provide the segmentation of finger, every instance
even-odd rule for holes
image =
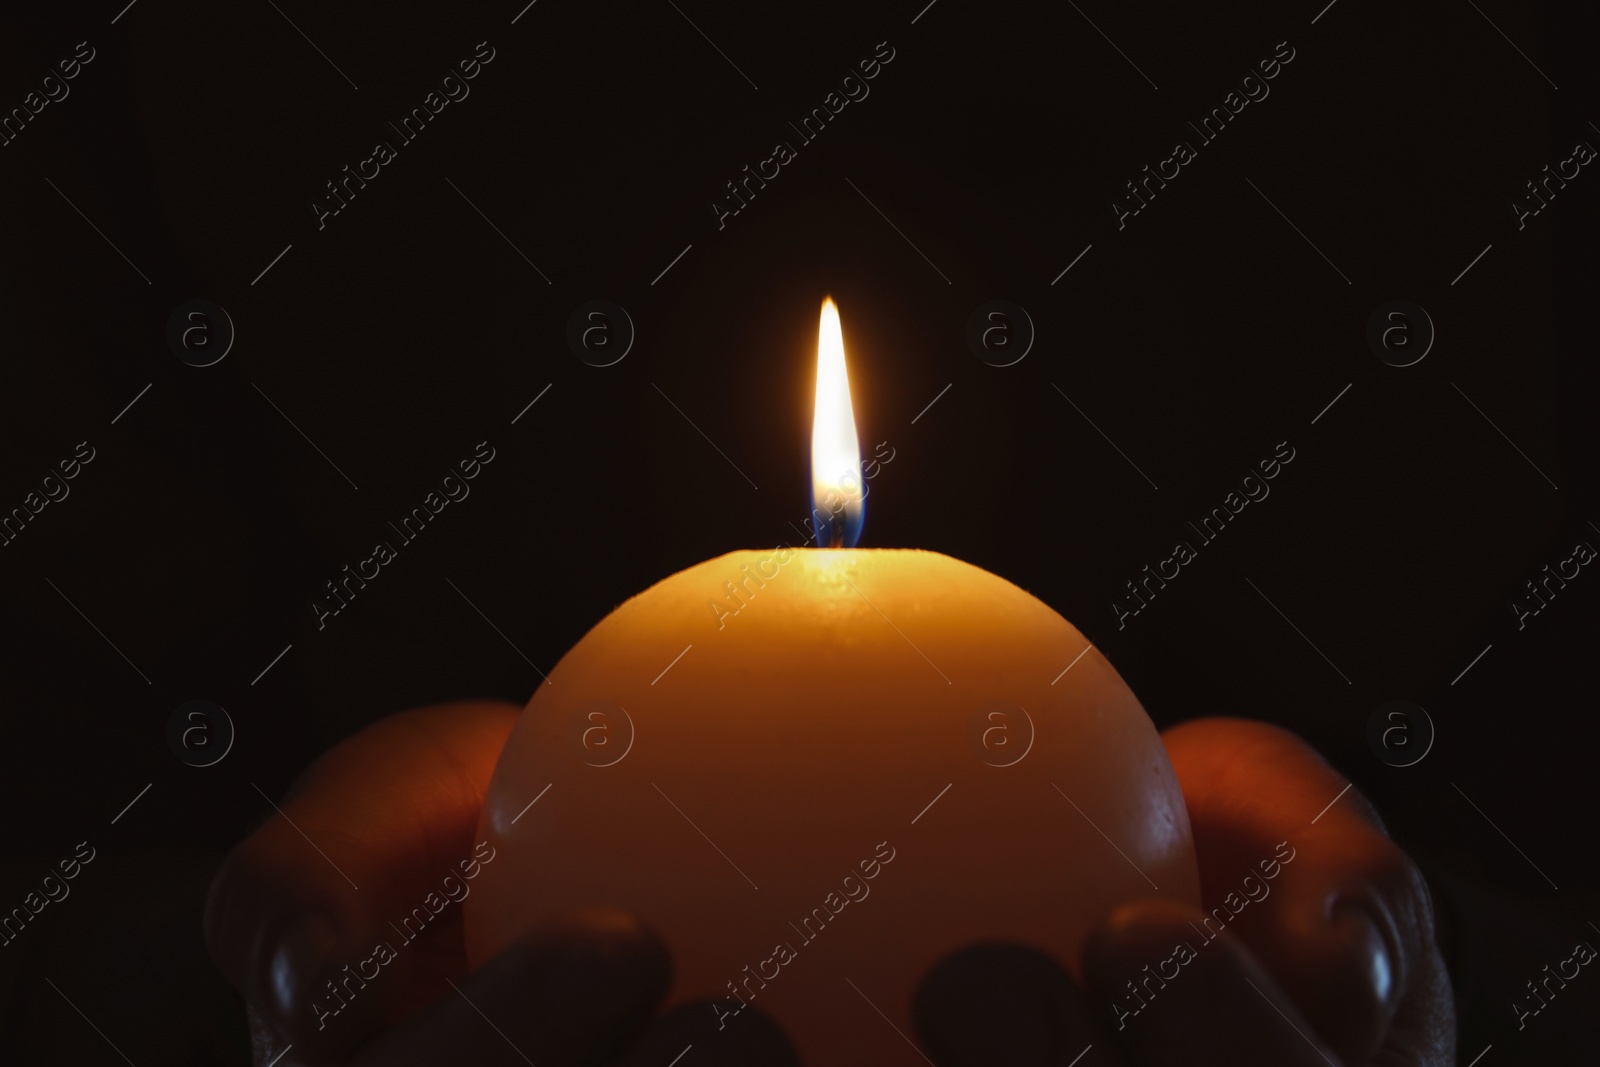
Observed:
[[[936,964],[920,982],[914,994],[912,1011],[914,1026],[930,1058],[941,1067],[1053,1067],[1074,1062],[1089,1046],[1105,1050],[1093,1062],[1099,1067],[1121,1067],[1128,1062],[1119,1055],[1087,997],[1074,984],[1061,964],[1032,947],[1010,944],[983,944],[960,950]]]
[[[1170,729],[1163,736],[1186,799],[1200,868],[1205,915],[1198,924],[1207,938],[1224,928],[1247,944],[1314,1026],[1345,1058],[1358,1063],[1376,1052],[1404,1002],[1410,1011],[1449,1011],[1436,994],[1446,976],[1435,942],[1431,897],[1417,867],[1387,836],[1373,806],[1309,746],[1288,732],[1266,724],[1226,719],[1205,719]]]
[[[1095,994],[1110,1000],[1117,1024],[1116,1040],[1141,1067],[1235,1067],[1239,1064],[1269,1064],[1275,1067],[1340,1067],[1336,1053],[1320,1044],[1313,1028],[1241,941],[1225,931],[1208,944],[1189,926],[1202,916],[1190,906],[1154,898],[1118,908],[1096,928],[1085,945],[1083,962],[1086,981]]]
[[[418,1006],[416,972],[442,971],[423,993],[449,992],[443,977],[461,978],[461,952],[449,929],[484,857],[474,854],[473,837],[492,769],[520,710],[509,704],[481,701],[436,705],[390,717],[348,739],[316,760],[264,824],[230,853],[213,882],[204,918],[208,947],[221,972],[310,1060],[350,1051],[376,1029]],[[378,945],[387,945],[390,957],[373,980]]]
[[[692,1049],[695,1056],[684,1060],[684,1067],[692,1062],[695,1067],[800,1067],[801,1061],[791,1042],[774,1021],[753,1006],[733,1012],[731,1003],[704,1001],[685,1004],[649,1026],[643,1034],[612,1067],[670,1067]]]
[[[351,1067],[430,1067],[451,1062],[486,1067],[536,1064],[540,1067],[577,1067],[605,1062],[635,1034],[671,986],[672,971],[669,953],[658,935],[631,917],[617,912],[590,911],[567,917],[524,937],[460,983],[451,995],[380,1035],[358,1055]]]

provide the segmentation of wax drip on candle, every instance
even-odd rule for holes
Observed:
[[[864,492],[858,438],[854,420],[839,313],[831,297],[824,299],[819,326],[817,368],[812,449],[812,513],[818,547],[829,548],[854,547],[860,538],[864,517]]]

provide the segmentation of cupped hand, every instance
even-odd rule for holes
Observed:
[[[652,1018],[671,983],[671,960],[659,937],[630,916],[598,911],[564,917],[527,936],[470,975],[464,955],[460,907],[488,854],[476,848],[475,833],[494,764],[522,709],[498,702],[459,702],[417,709],[383,720],[328,751],[303,774],[273,816],[231,852],[213,882],[204,922],[208,947],[217,966],[249,1004],[256,1065],[282,1067],[321,1063],[382,1067],[441,1064],[639,1067],[669,1063],[690,1043],[711,1013],[700,1003]],[[784,1035],[754,1010],[705,1049],[696,1063],[787,1066],[799,1063]]]
[[[1274,1067],[1446,1067],[1456,1061],[1451,984],[1436,941],[1431,895],[1415,864],[1388,837],[1374,808],[1311,748],[1287,731],[1261,723],[1218,718],[1184,722],[1163,735],[1188,807],[1201,878],[1202,910],[1165,900],[1133,901],[1102,920],[1084,948],[1081,990],[1057,962],[1023,945],[978,945],[945,959],[919,986],[913,1010],[923,1047],[940,1067],[1066,1064],[1092,1044],[1095,1067],[1203,1067],[1208,1064]]]
[[[914,1012],[922,1047],[939,1066],[1069,1063],[1092,1044],[1098,1064],[1144,1067],[1242,1063],[1289,1067],[1441,1067],[1454,1061],[1451,989],[1436,943],[1430,893],[1413,863],[1388,838],[1370,804],[1303,742],[1278,728],[1236,719],[1187,722],[1163,735],[1189,810],[1200,869],[1204,911],[1157,899],[1130,903],[1107,915],[1084,949],[1081,990],[1057,961],[1022,945],[973,946],[932,970],[916,992]],[[456,895],[470,891],[478,819],[494,763],[521,709],[507,703],[461,702],[414,710],[382,721],[329,751],[302,776],[279,811],[231,853],[213,884],[205,930],[214,960],[250,1004],[257,1064],[279,1067],[328,1062],[377,1067],[443,1062],[636,1065],[670,1063],[690,1042],[708,1014],[700,1004],[651,1019],[671,983],[671,959],[658,937],[632,917],[600,911],[568,916],[526,937],[475,973],[467,974]],[[700,1063],[795,1064],[793,1048],[775,1026],[753,1011],[749,1023],[703,1046]],[[391,924],[430,905],[443,908],[420,931]]]

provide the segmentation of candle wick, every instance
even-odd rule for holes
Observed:
[[[845,506],[842,500],[837,500],[832,507],[829,526],[830,536],[830,548],[834,549],[843,548],[845,523]]]

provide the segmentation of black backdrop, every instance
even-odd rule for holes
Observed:
[[[1541,1037],[1516,1037],[1508,999],[1595,917],[1593,649],[1600,581],[1585,569],[1519,631],[1510,600],[1583,539],[1598,547],[1591,300],[1600,179],[1586,166],[1520,229],[1511,201],[1600,131],[1590,29],[1568,11],[1503,3],[1219,5],[825,4],[754,9],[724,2],[279,5],[114,1],[8,17],[0,105],[14,107],[84,40],[95,57],[0,150],[6,278],[0,509],[16,507],[83,440],[96,457],[0,551],[6,907],[85,837],[110,858],[77,918],[65,904],[0,959],[14,1040],[64,1012],[26,964],[76,952],[82,994],[152,1049],[197,1028],[194,996],[233,1019],[198,955],[197,908],[209,866],[317,751],[389,711],[455,696],[526,698],[544,670],[614,605],[671,572],[728,549],[790,542],[809,505],[808,439],[817,305],[830,292],[841,305],[861,438],[895,448],[870,497],[864,544],[934,548],[1009,577],[1073,620],[1115,663],[1161,726],[1205,713],[1253,716],[1297,728],[1381,803],[1397,836],[1440,868],[1507,898],[1485,927],[1533,909],[1555,925],[1490,945],[1462,1026],[1464,1056],[1494,1040],[1513,1059],[1594,1008],[1592,990]],[[320,630],[311,602],[482,440],[497,457],[400,557]],[[1284,440],[1296,459],[1122,629],[1110,602]],[[228,758],[206,769],[183,765],[165,736],[172,709],[193,698],[221,704],[238,730]],[[638,334],[625,359],[602,369],[579,360],[564,339],[573,308],[597,297],[624,306]],[[1399,697],[1426,707],[1438,737],[1421,764],[1386,767],[1365,738],[1372,710]],[[168,316],[193,298],[224,306],[238,336],[221,363],[189,367],[168,347]],[[1025,307],[1037,336],[1022,362],[996,368],[968,348],[968,316],[994,297]],[[1388,366],[1365,336],[1374,309],[1396,299],[1424,307],[1437,336],[1421,363]],[[482,41],[494,57],[410,144],[388,129]],[[127,977],[104,959],[161,945],[171,957],[142,1017],[111,994]],[[1294,55],[1210,144],[1190,131],[1260,60]],[[862,59],[894,55],[811,144],[791,130]],[[1121,227],[1110,202],[1183,139],[1197,155]],[[322,227],[311,204],[382,139],[398,153]],[[797,156],[721,226],[713,202],[782,140]],[[199,1059],[238,1053],[222,1036],[188,1048]]]

